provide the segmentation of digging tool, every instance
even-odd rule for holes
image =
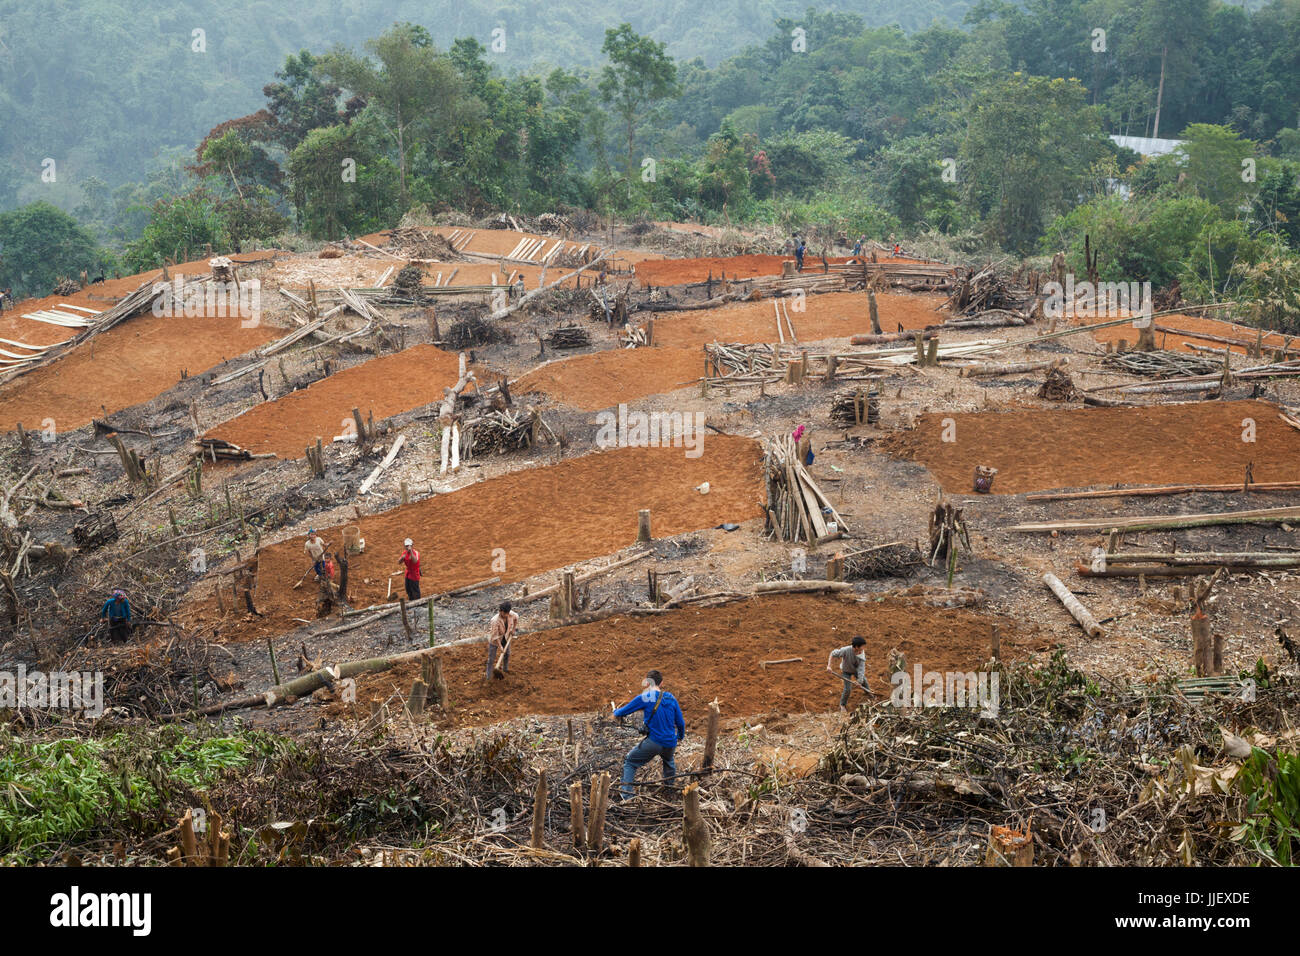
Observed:
[[[493,669],[493,675],[494,679],[504,679],[505,675],[504,668],[504,663],[512,641],[512,637],[504,643],[496,658]]]
[[[760,668],[764,670],[770,665],[784,664],[788,663],[803,662],[803,657],[794,657],[790,658],[775,660],[766,660],[760,662]]]

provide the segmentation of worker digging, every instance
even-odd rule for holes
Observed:
[[[487,680],[504,679],[508,671],[512,641],[517,632],[518,622],[518,614],[512,610],[511,602],[507,601],[500,604],[497,612],[490,621],[490,631],[487,643]]]

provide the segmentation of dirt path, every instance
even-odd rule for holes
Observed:
[[[1008,494],[1039,490],[1124,484],[1225,483],[1241,480],[1247,463],[1252,463],[1256,482],[1293,480],[1300,469],[1300,433],[1279,420],[1277,407],[1257,400],[1127,408],[1034,409],[992,413],[933,413],[921,416],[914,430],[896,433],[881,443],[883,451],[924,464],[949,493],[970,493],[976,464],[997,467],[993,493]],[[1255,421],[1255,442],[1242,441],[1246,418]],[[945,441],[945,421],[951,419],[953,440]]]
[[[924,671],[975,671],[988,657],[992,624],[1001,624],[1004,659],[1021,659],[1049,644],[1034,628],[982,611],[845,600],[815,596],[763,597],[703,610],[686,609],[657,617],[626,617],[520,635],[506,681],[485,682],[486,649],[478,644],[446,649],[442,658],[452,706],[443,726],[479,726],[526,714],[559,714],[608,710],[611,699],[623,704],[640,690],[640,680],[649,668],[661,670],[667,687],[680,700],[689,729],[700,730],[707,703],[716,698],[728,719],[769,712],[784,714],[836,710],[842,683],[825,669],[828,653],[861,633],[867,640],[868,682],[875,693],[888,697],[887,663],[892,649],[903,651],[910,667],[920,663]],[[363,713],[368,699],[407,693],[420,668],[413,664],[358,681],[357,699]],[[759,661],[803,657],[803,661],[760,669]],[[865,699],[855,688],[852,704]],[[330,708],[341,713],[345,704]]]
[[[650,508],[656,538],[754,518],[762,513],[761,449],[751,440],[708,434],[700,458],[686,458],[682,448],[622,448],[585,455],[548,466],[525,469],[473,484],[463,489],[362,518],[358,521],[367,551],[350,559],[350,586],[354,606],[363,607],[386,600],[388,575],[395,570],[403,539],[410,536],[422,554],[423,593],[440,592],[497,576],[507,583],[627,547],[635,541],[638,509]],[[257,622],[228,621],[222,632],[226,639],[243,639],[292,629],[293,619],[314,617],[315,595],[313,588],[291,589],[306,569],[305,534],[261,550],[258,561],[257,608],[265,617]],[[332,548],[341,545],[341,527],[318,528]],[[711,492],[703,496],[693,489],[708,480]],[[211,615],[216,602],[209,598],[201,610]],[[401,580],[394,577],[394,586],[400,594]]]
[[[702,374],[703,356],[701,350],[697,348],[658,348],[614,349],[577,356],[552,362],[529,372],[511,386],[514,393],[542,392],[555,401],[583,411],[591,411],[612,407],[622,402],[630,403],[645,397],[674,391],[691,383]]]
[[[319,437],[326,445],[352,421],[351,409],[356,406],[364,416],[372,411],[376,421],[441,399],[443,386],[454,386],[458,376],[458,356],[429,345],[418,345],[394,354],[382,356],[336,373],[271,402],[262,402],[236,417],[209,430],[204,437],[219,437],[255,452],[273,452],[282,458],[302,458],[307,445]]]
[[[756,343],[778,341],[773,300],[763,300],[679,314],[660,314],[655,320],[655,340],[658,345],[668,347],[699,346],[713,342]],[[799,342],[809,342],[871,332],[866,295],[860,292],[838,292],[806,297],[806,312],[789,311]],[[935,311],[944,300],[942,296],[882,293],[877,296],[880,323],[884,331],[895,331],[900,324],[908,331],[943,321],[945,314]]]

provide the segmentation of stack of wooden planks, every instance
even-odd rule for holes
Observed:
[[[768,443],[764,459],[767,493],[767,521],[765,532],[782,541],[803,541],[813,544],[839,537],[848,530],[847,524],[813,480],[798,457],[795,443],[789,435]]]

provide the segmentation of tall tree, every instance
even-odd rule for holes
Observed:
[[[434,49],[429,34],[422,26],[402,22],[364,46],[375,59],[363,58],[343,49],[336,49],[322,58],[320,65],[323,72],[341,86],[361,96],[392,139],[396,152],[400,193],[404,204],[408,196],[407,174],[410,153],[416,143],[418,130],[453,112],[463,94],[464,82],[451,62]]]
[[[47,202],[36,202],[6,213],[0,213],[0,288],[11,287],[16,298],[48,294],[60,276],[76,276],[82,269],[89,270],[97,267],[103,258],[93,236],[65,213]]]
[[[602,71],[598,89],[604,101],[613,107],[624,122],[627,148],[626,171],[629,183],[634,179],[636,132],[638,124],[647,118],[659,103],[680,94],[676,65],[666,53],[664,44],[636,34],[628,23],[624,23],[616,29],[607,29],[602,49],[609,61]]]

